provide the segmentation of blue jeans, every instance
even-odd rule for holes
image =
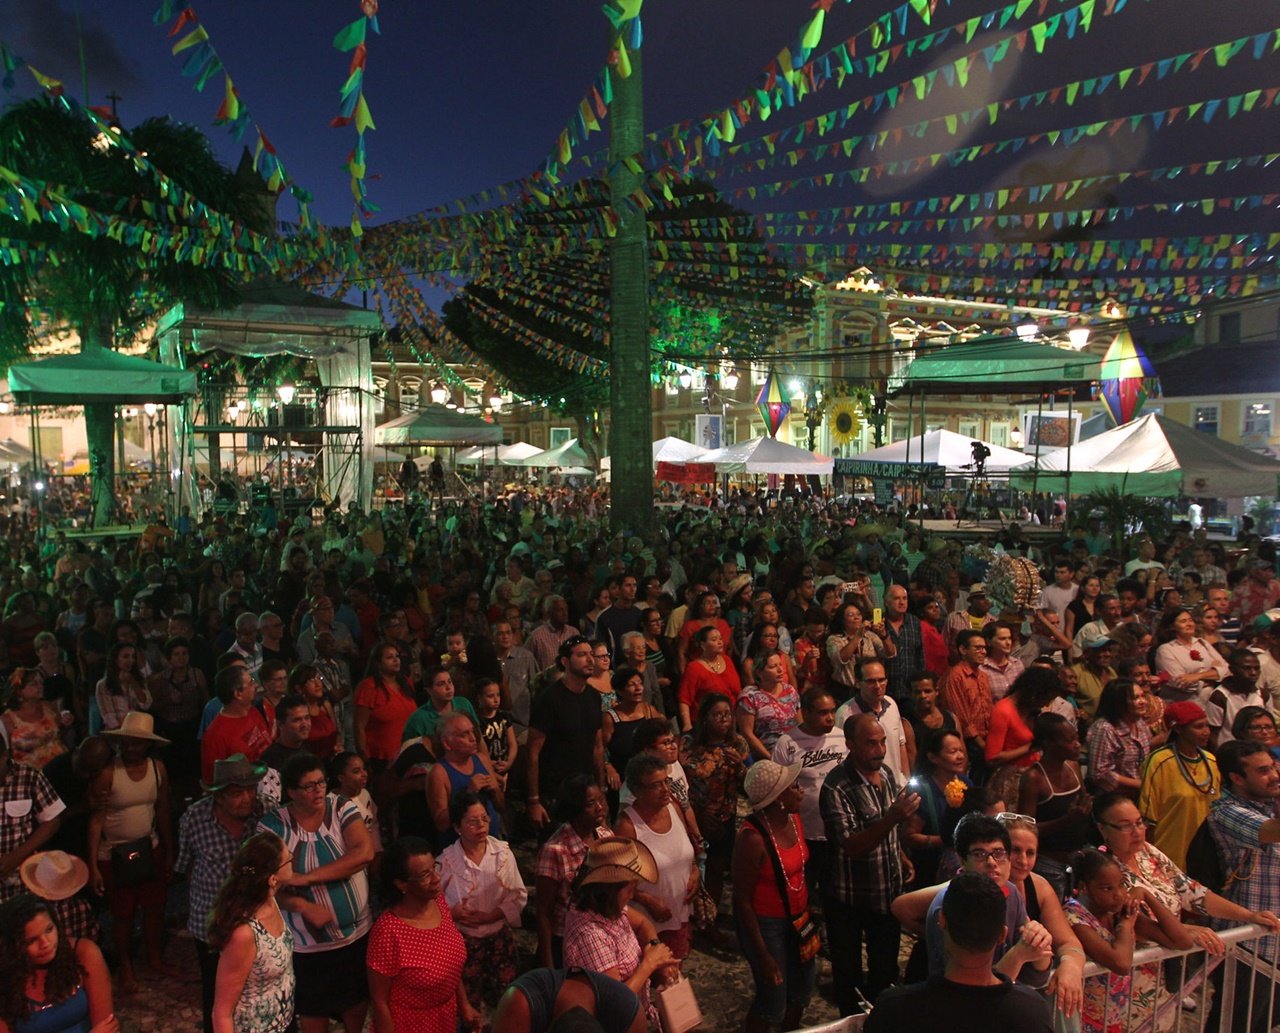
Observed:
[[[780,986],[765,979],[760,956],[744,931],[741,919],[735,918],[739,942],[752,971],[756,994],[749,1011],[767,1022],[776,1024],[782,1021],[788,1007],[802,1011],[809,1002],[817,977],[816,959],[806,962],[800,961],[797,936],[788,919],[756,916],[756,920],[767,951],[777,964],[784,978]]]

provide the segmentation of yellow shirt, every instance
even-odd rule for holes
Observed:
[[[1179,868],[1185,870],[1187,849],[1197,830],[1221,792],[1221,778],[1215,757],[1201,749],[1199,759],[1193,761],[1178,755],[1173,744],[1155,749],[1144,764],[1139,803],[1140,813],[1156,826],[1154,832],[1148,831],[1148,840],[1171,859]]]

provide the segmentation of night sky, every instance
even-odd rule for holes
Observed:
[[[557,0],[534,4],[489,0],[435,4],[383,2],[380,35],[369,37],[365,93],[378,129],[368,134],[369,196],[383,211],[372,223],[400,218],[537,169],[606,58],[607,26],[597,3]],[[194,6],[240,95],[296,180],[316,196],[316,213],[324,221],[344,226],[352,213],[344,160],[355,138],[353,128],[330,128],[348,60],[331,46],[335,33],[361,13],[355,0],[209,0]],[[151,22],[152,0],[80,0],[80,36],[72,0],[4,0],[0,35],[18,55],[80,96],[79,39],[83,40],[92,104],[116,91],[125,127],[153,114],[168,114],[204,127],[224,161],[234,163],[242,146],[211,122],[223,93],[220,75],[199,95],[169,52],[171,41]],[[988,71],[975,69],[967,86],[938,89],[929,99],[860,118],[850,131],[869,133],[1280,26],[1280,5],[1248,0],[1131,0],[1109,18],[1102,13],[1117,1],[1097,0],[1092,33],[1050,41],[1044,56],[1028,51]],[[648,0],[643,10],[647,121],[651,129],[700,115],[747,93],[760,72],[811,16],[810,0]],[[1039,147],[953,169],[944,164],[913,175],[879,178],[854,191],[800,191],[772,201],[741,202],[756,211],[779,211],[922,196],[1280,150],[1280,121],[1274,109],[1167,131],[1096,137],[1070,149]],[[1246,88],[1280,86],[1280,58],[1270,52],[1261,62],[1243,56],[1220,70],[1210,56],[1200,70],[1069,107],[1047,104],[950,138],[940,134],[853,154],[853,163],[880,161],[1215,97]],[[796,123],[981,46],[995,28],[966,44],[900,61],[878,79],[830,87],[765,125],[767,132]],[[1216,177],[1126,187],[1116,203],[1280,191],[1280,164]],[[1208,233],[1276,228],[1275,206],[1265,213],[1218,213],[1205,217],[1139,216],[1123,233]],[[895,4],[888,0],[833,1],[822,48],[852,36]],[[958,0],[937,3],[934,26],[950,24],[998,5]],[[830,162],[722,179],[722,185],[737,186],[840,166]],[[1037,0],[1028,18],[1074,6]],[[31,77],[20,71],[18,96],[34,93]],[[902,40],[928,31],[913,17]],[[589,148],[604,147],[606,134],[596,134]],[[874,49],[863,35],[858,53]]]

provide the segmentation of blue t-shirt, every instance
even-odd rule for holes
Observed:
[[[948,886],[944,886],[930,905],[926,921],[926,940],[929,975],[941,977],[945,974],[946,964],[943,933],[938,919]],[[1022,928],[1029,919],[1022,895],[1012,883],[1006,882],[1003,887],[1006,897],[1006,939],[995,948],[993,963],[998,962],[1008,950],[1018,942]],[[1035,971],[1024,965],[1022,982],[1034,982],[1029,973]],[[1047,977],[1047,973],[1036,972],[1042,979]]]

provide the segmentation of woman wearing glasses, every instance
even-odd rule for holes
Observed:
[[[465,941],[455,925],[441,890],[441,877],[428,841],[407,835],[393,843],[386,852],[380,874],[379,895],[388,905],[369,934],[368,969],[368,990],[372,1003],[374,1033],[394,1033],[411,1029],[417,1033],[457,1033],[460,1025],[474,1032],[481,1029],[481,1016],[468,1002],[462,975],[467,956]],[[363,980],[363,964],[354,974]]]
[[[287,916],[294,940],[294,969],[296,977],[296,1008],[303,1033],[327,1032],[331,1015],[339,1016],[347,1033],[357,1033],[363,1028],[368,1002],[368,987],[363,974],[370,921],[367,867],[374,857],[372,842],[359,808],[349,800],[329,793],[322,761],[303,752],[286,762],[281,778],[287,805],[263,816],[258,829],[279,835],[294,859],[290,890],[325,909],[328,921],[317,924],[314,913],[290,910]]]
[[[1280,919],[1268,911],[1251,912],[1219,895],[1190,877],[1165,854],[1146,840],[1147,825],[1133,801],[1121,793],[1108,793],[1094,802],[1093,817],[1107,851],[1120,864],[1128,885],[1146,887],[1175,915],[1219,918],[1240,923],[1255,923],[1273,929],[1280,929]],[[1225,946],[1215,932],[1201,925],[1188,925],[1187,929],[1197,946],[1212,954],[1222,954]]]

